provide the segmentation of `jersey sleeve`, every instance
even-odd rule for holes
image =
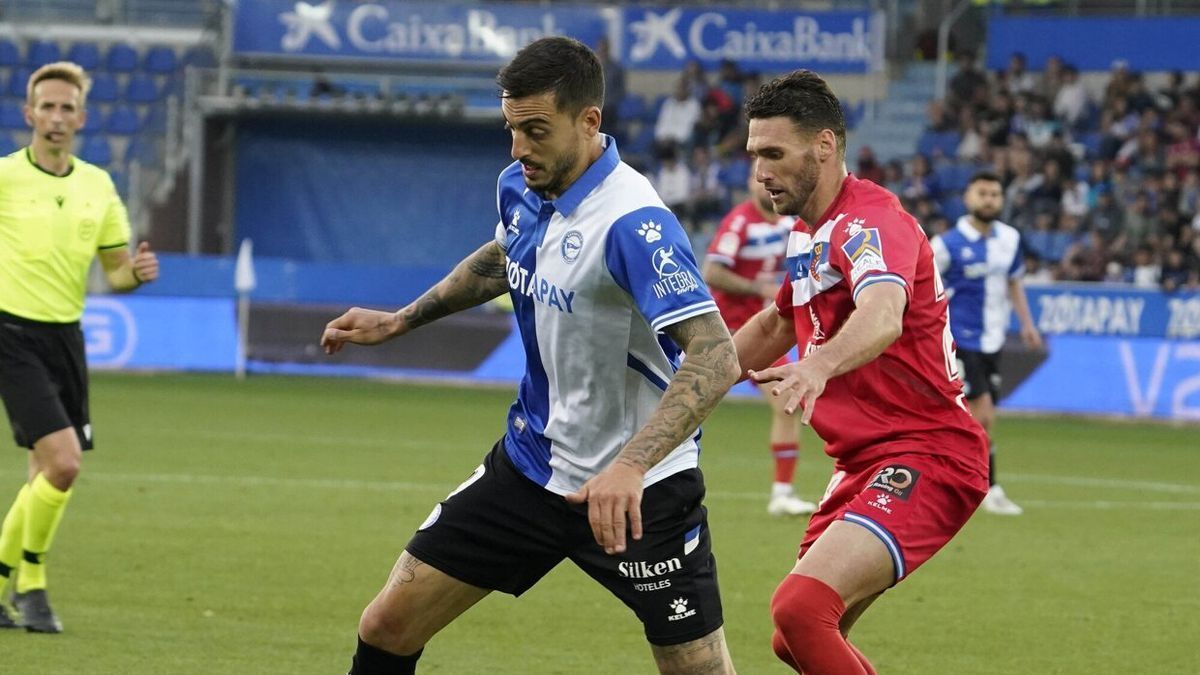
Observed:
[[[499,221],[495,227],[494,239],[497,244],[502,250],[507,251],[508,247],[507,238],[507,229],[503,221]]]
[[[895,283],[901,285],[910,299],[916,272],[916,265],[921,243],[925,236],[916,224],[905,217],[901,211],[884,209],[870,209],[848,216],[836,227],[831,237],[830,263],[850,285],[852,296],[855,301],[863,288],[878,283]]]
[[[610,229],[605,244],[605,263],[616,284],[629,293],[640,312],[656,331],[694,316],[717,311],[717,307],[701,277],[687,236],[673,213],[663,207],[647,207],[632,212],[617,220]]]
[[[735,213],[728,216],[721,222],[711,241],[707,251],[707,259],[731,268],[735,266],[738,254],[744,245],[746,229],[745,217]]]
[[[128,245],[131,237],[131,230],[126,208],[110,178],[109,182],[109,201],[97,240],[97,249],[108,249],[117,248]]]

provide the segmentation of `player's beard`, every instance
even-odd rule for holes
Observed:
[[[774,211],[780,215],[799,216],[815,190],[820,176],[820,166],[814,151],[810,150],[804,156],[793,183],[794,188],[783,195],[783,199],[774,203]]]
[[[1000,213],[1000,208],[995,208],[978,207],[969,210],[969,212],[972,217],[984,223],[988,223],[993,221],[999,217]]]
[[[567,187],[566,183],[577,163],[580,153],[576,150],[567,150],[557,157],[549,167],[536,165],[541,170],[544,177],[540,180],[533,182],[526,180],[527,186],[543,195],[551,195],[555,198],[559,197]]]

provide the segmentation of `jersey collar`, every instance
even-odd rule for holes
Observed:
[[[970,216],[960,216],[955,226],[967,240],[973,242],[980,239],[984,236],[974,227],[970,221]],[[994,238],[997,233],[997,228],[994,220],[989,231],[989,238]]]
[[[27,146],[25,149],[25,154],[28,161],[32,167],[45,174],[57,178],[64,178],[71,175],[73,173],[75,166],[74,158],[73,157],[66,173],[61,175],[53,173],[38,165],[33,156],[31,146]]]
[[[600,134],[606,147],[601,156],[589,166],[587,170],[557,199],[553,201],[554,209],[567,218],[593,190],[616,168],[620,161],[615,139],[606,134]]]

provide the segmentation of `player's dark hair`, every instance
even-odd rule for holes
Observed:
[[[984,170],[985,171],[979,171],[973,174],[967,184],[967,188],[978,182],[994,182],[1003,186],[1003,182],[999,176],[993,172]]]
[[[839,156],[844,159],[846,148],[846,126],[840,102],[823,78],[811,70],[801,69],[775,79],[762,86],[745,104],[745,113],[748,120],[783,116],[790,118],[797,127],[806,133],[815,134],[826,128],[833,132],[837,141]]]
[[[499,71],[497,82],[501,89],[501,97],[519,98],[553,92],[558,110],[575,114],[589,106],[604,107],[604,77],[602,67],[597,57],[586,45],[575,39],[557,36],[539,39],[522,48],[510,62]]]

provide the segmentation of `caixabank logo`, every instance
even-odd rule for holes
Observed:
[[[81,321],[85,339],[85,345],[89,366],[96,368],[120,368],[129,363],[136,351],[138,340],[137,324],[132,313],[126,305],[119,300],[101,297],[93,297],[88,300],[87,307]]]
[[[277,23],[285,29],[277,45],[283,53],[329,53],[349,56],[368,55],[431,58],[489,57],[510,58],[522,47],[542,37],[564,34],[564,29],[557,24],[555,12],[542,12],[534,16],[511,16],[486,7],[440,7],[436,5],[383,0],[376,2],[325,0],[321,2],[306,2],[302,0],[277,13]]]
[[[736,61],[748,67],[821,65],[823,70],[866,71],[877,61],[880,31],[869,13],[826,12],[806,13],[741,10],[732,9],[693,10],[674,8],[627,9],[625,13],[629,48],[627,56],[630,64],[643,67],[666,67],[681,64],[691,57],[710,64],[726,59]]]

